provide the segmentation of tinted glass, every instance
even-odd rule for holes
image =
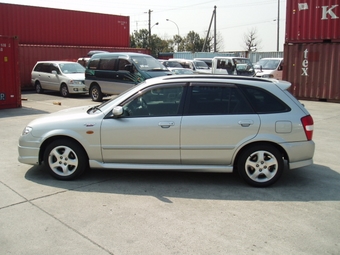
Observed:
[[[207,86],[203,85],[202,86],[198,86],[194,85],[196,86],[191,86],[190,93],[190,98],[188,110],[188,115],[215,115],[234,114],[238,114],[253,113],[252,109],[240,92],[237,88],[238,87],[230,86],[211,85]]]
[[[123,106],[124,112],[124,116],[135,117],[140,117],[149,116],[147,117],[156,116],[171,116],[178,115],[179,110],[181,102],[184,87],[182,84],[177,86],[165,87],[161,87],[147,91],[127,103]]]
[[[249,101],[257,113],[274,113],[285,112],[290,111],[290,108],[278,98],[269,92],[263,89],[254,87],[243,86],[243,91],[245,92],[246,96],[249,100]]]
[[[118,60],[116,59],[101,59],[99,63],[98,70],[114,70],[115,62]],[[89,66],[90,69],[94,69],[92,68]]]

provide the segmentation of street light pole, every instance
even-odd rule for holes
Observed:
[[[180,37],[179,27],[178,27],[177,23],[169,19],[167,19],[165,20],[173,23],[176,25],[178,34],[178,37]],[[177,44],[177,53],[179,50],[179,41]]]
[[[279,51],[279,27],[280,13],[280,0],[278,0],[278,11],[277,26],[277,51]]]

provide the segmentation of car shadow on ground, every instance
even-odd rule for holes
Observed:
[[[36,109],[27,107],[19,107],[21,108],[17,108],[7,109],[1,110],[0,119],[3,118],[15,117],[33,115],[37,115],[50,113],[51,112]]]
[[[256,188],[249,186],[242,181],[237,174],[211,173],[178,172],[162,171],[144,171],[122,170],[106,170],[90,169],[78,179],[71,181],[63,181],[57,180],[52,177],[40,166],[35,166],[29,169],[25,175],[26,179],[41,185],[45,185],[73,191],[84,192],[109,193],[128,195],[136,195],[153,196],[164,202],[171,202],[171,197],[195,199],[224,200],[252,201],[256,200],[261,201],[294,201],[298,202],[317,201],[340,201],[340,174],[326,166],[318,165],[311,166],[292,170],[286,170],[279,181],[270,187],[264,188]]]

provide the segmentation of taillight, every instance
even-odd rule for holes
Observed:
[[[306,116],[302,118],[301,119],[302,124],[306,135],[307,140],[312,140],[313,132],[314,128],[314,124],[313,119],[309,114],[308,116]]]

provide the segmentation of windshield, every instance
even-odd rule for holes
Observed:
[[[234,58],[234,63],[236,67],[237,74],[239,75],[243,75],[247,76],[252,75],[255,73],[253,66],[250,60],[246,58]]]
[[[83,73],[85,72],[85,68],[83,66],[78,63],[63,63],[59,64],[59,66],[62,72],[65,73]]]
[[[280,62],[280,60],[276,59],[261,59],[258,63],[257,65],[260,66],[262,66],[262,69],[267,70],[275,70],[278,66]]]
[[[195,65],[197,69],[209,69],[209,67],[205,62],[201,61],[194,61]]]
[[[132,61],[137,65],[140,70],[145,71],[149,71],[162,70],[166,71],[167,69],[159,61],[154,58],[150,56],[132,56]]]

